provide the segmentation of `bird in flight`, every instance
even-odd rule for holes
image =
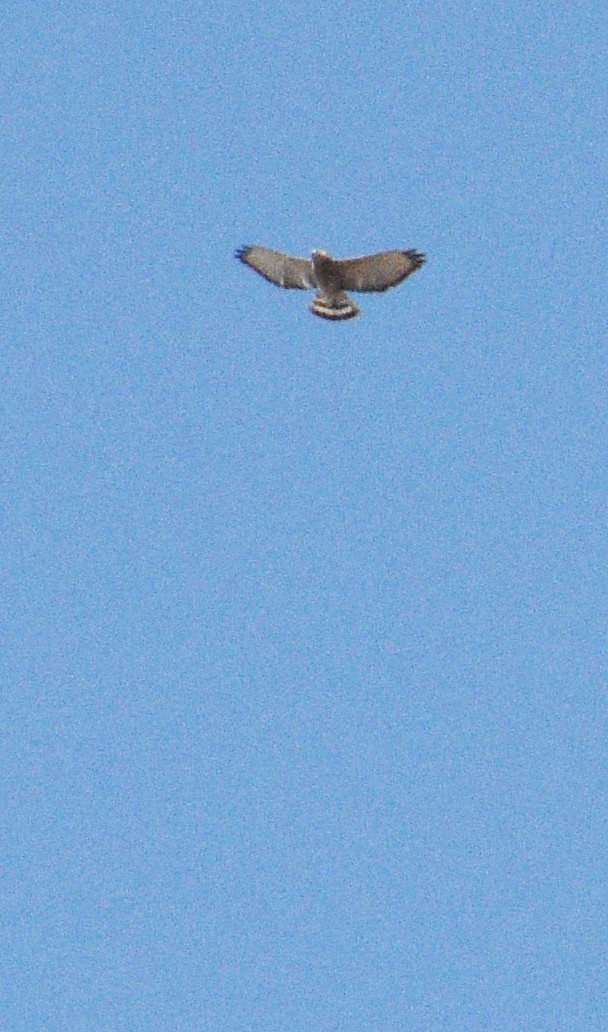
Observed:
[[[360,309],[348,295],[347,291],[362,292],[381,292],[398,285],[424,263],[426,257],[415,250],[393,250],[357,258],[335,259],[322,250],[313,250],[310,259],[295,257],[259,246],[245,246],[236,251],[235,256],[272,283],[285,288],[316,289],[317,293],[309,307],[314,314],[330,320],[342,320],[354,318],[360,314]]]

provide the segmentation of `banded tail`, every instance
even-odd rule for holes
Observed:
[[[309,306],[309,310],[314,314],[321,317],[332,321],[352,319],[360,315],[360,309],[345,292],[340,292],[336,293],[332,293],[330,297],[321,293],[317,294]]]

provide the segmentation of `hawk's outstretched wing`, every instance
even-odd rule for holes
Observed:
[[[285,288],[313,289],[317,285],[312,261],[308,259],[293,257],[283,253],[258,246],[245,246],[236,251],[236,256],[244,263],[248,265],[272,283]]]
[[[425,257],[415,250],[395,250],[353,259],[336,260],[335,264],[339,271],[341,289],[359,292],[381,292],[397,285],[424,263]]]

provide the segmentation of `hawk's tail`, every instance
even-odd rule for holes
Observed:
[[[329,297],[319,294],[315,297],[309,306],[310,311],[319,316],[331,320],[344,320],[356,317],[360,314],[360,309],[343,291]]]

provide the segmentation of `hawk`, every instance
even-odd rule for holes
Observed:
[[[353,318],[360,314],[360,310],[345,291],[366,292],[381,292],[399,284],[425,262],[425,256],[415,250],[393,250],[357,258],[335,259],[323,250],[313,250],[310,259],[295,257],[259,246],[245,246],[236,251],[235,256],[272,283],[285,288],[316,289],[317,293],[309,307],[314,314],[330,320],[341,320]]]

